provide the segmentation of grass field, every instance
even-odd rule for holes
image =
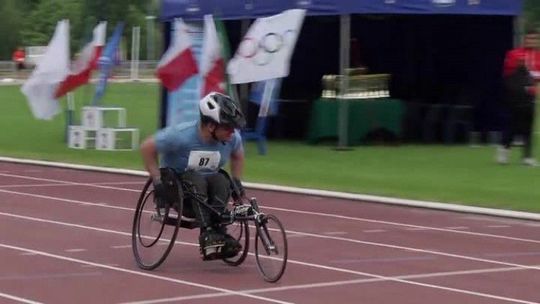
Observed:
[[[258,155],[254,143],[247,143],[247,165],[245,175],[246,181],[351,192],[436,201],[506,209],[540,212],[540,168],[525,167],[519,164],[520,149],[513,149],[512,164],[505,166],[497,165],[494,161],[495,147],[489,146],[474,148],[463,145],[454,146],[434,145],[358,146],[351,151],[335,151],[331,145],[309,145],[299,141],[271,141],[269,145],[267,157]],[[65,115],[60,115],[51,121],[40,121],[33,119],[23,96],[17,86],[1,86],[0,91],[0,110],[2,114],[0,140],[0,156],[7,156],[136,169],[143,169],[138,151],[114,152],[68,149],[64,141]],[[142,137],[151,134],[156,130],[158,89],[156,84],[137,83],[133,84],[114,84],[109,87],[103,104],[127,107],[129,125],[140,128]],[[89,87],[77,90],[76,96],[77,110],[90,99],[93,93]],[[535,155],[540,160],[540,154],[536,148]],[[536,132],[536,144],[540,138]]]

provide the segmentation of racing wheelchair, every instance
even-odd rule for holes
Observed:
[[[189,203],[195,203],[203,206],[220,217],[222,227],[226,227],[227,233],[237,240],[242,247],[236,256],[220,258],[229,266],[238,266],[242,264],[249,253],[250,233],[255,232],[254,247],[254,252],[257,268],[266,282],[277,282],[282,276],[286,268],[288,249],[285,229],[277,217],[273,215],[263,213],[259,208],[256,198],[249,199],[239,196],[240,192],[225,171],[221,170],[231,181],[231,189],[236,195],[237,200],[228,204],[224,212],[220,212],[205,202],[197,192],[194,186],[189,181],[179,180],[172,169],[161,168],[162,180],[167,189],[165,206],[158,207],[151,177],[145,184],[139,197],[133,220],[132,233],[132,249],[137,265],[143,270],[153,270],[163,263],[171,251],[175,243],[181,243],[177,240],[181,229],[196,229],[200,226]]]

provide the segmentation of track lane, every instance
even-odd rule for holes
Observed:
[[[290,234],[291,240],[299,246],[295,250],[295,252],[301,252],[302,250],[310,252],[314,252],[315,248],[320,248],[322,246],[332,247],[339,246],[333,244],[342,243],[351,243],[351,241],[341,240],[333,240],[326,238],[301,235],[303,233],[309,233],[322,235],[329,234],[326,236],[332,236],[332,233],[337,233],[336,236],[343,232],[348,236],[353,233],[356,238],[346,238],[355,240],[359,234],[357,230],[361,230],[362,241],[364,241],[364,237],[373,238],[380,241],[381,236],[384,240],[385,234],[396,234],[396,231],[401,231],[402,235],[398,233],[398,239],[408,239],[407,242],[417,238],[424,238],[428,239],[434,237],[436,242],[438,238],[445,242],[450,242],[457,243],[452,238],[458,238],[457,246],[461,242],[467,243],[472,241],[482,243],[486,242],[485,239],[488,239],[487,243],[497,244],[497,242],[501,242],[505,239],[497,236],[500,234],[484,235],[477,235],[485,232],[480,232],[466,233],[452,230],[447,227],[458,227],[465,224],[475,223],[479,224],[476,227],[472,225],[473,230],[486,227],[482,225],[486,222],[494,222],[496,223],[503,222],[498,218],[493,219],[489,217],[480,217],[480,221],[476,215],[472,220],[470,215],[456,214],[451,212],[447,213],[438,211],[436,212],[426,212],[426,210],[420,210],[416,209],[411,212],[408,208],[399,207],[396,209],[404,209],[403,218],[395,217],[400,219],[395,222],[384,217],[385,214],[391,214],[396,217],[398,213],[395,208],[389,208],[389,206],[379,206],[381,205],[373,206],[376,212],[372,214],[372,204],[352,203],[339,200],[329,200],[327,199],[323,202],[315,197],[311,197],[305,198],[301,196],[292,195],[288,196],[281,193],[278,199],[270,199],[274,193],[268,193],[260,191],[254,191],[259,198],[269,195],[270,198],[264,200],[265,204],[268,202],[271,204],[268,209],[277,214],[286,222],[286,227],[292,226],[293,228],[299,228],[298,230],[290,229],[287,230],[300,232]],[[17,189],[10,188],[5,185],[2,177],[0,177],[0,185],[4,185],[0,187],[0,198],[4,203],[3,195],[12,195],[18,197],[19,202],[21,196],[26,196],[23,194],[6,192],[2,192],[1,190],[5,190],[14,192],[19,191],[27,191],[29,188],[35,194],[26,195],[27,198],[42,200],[39,204],[45,205],[50,204],[51,199],[43,197],[39,198],[42,189],[47,189],[44,191],[49,191],[52,189],[57,189],[52,192],[48,192],[48,194],[55,194],[59,187],[64,189],[58,192],[64,192],[68,189],[77,187],[78,189],[69,200],[76,201],[80,194],[84,194],[82,198],[92,198],[92,200],[96,198],[100,199],[103,202],[113,206],[120,213],[125,212],[129,212],[129,205],[133,206],[132,197],[128,192],[137,193],[137,188],[136,184],[140,182],[144,182],[145,179],[137,178],[132,181],[130,180],[126,183],[135,183],[130,185],[121,185],[117,183],[126,182],[124,176],[124,181],[121,181],[121,176],[116,176],[113,178],[109,177],[105,177],[106,180],[117,184],[111,185],[77,185],[71,184],[67,186],[60,186],[58,187],[53,185],[49,186],[36,187],[32,188],[28,187],[20,187]],[[515,246],[515,244],[522,247],[522,244],[529,243],[533,249],[538,249],[537,244],[535,241],[537,227],[536,229],[535,223],[524,221],[508,221],[507,223],[511,225],[510,229],[503,228],[504,233],[503,237],[514,238],[514,240],[510,239],[511,245]],[[514,256],[508,261],[517,263],[524,262],[523,258],[527,259],[527,263],[531,265],[538,264],[538,258],[534,256],[534,251],[526,247],[525,250],[511,252],[504,248],[500,251],[494,251],[489,253],[498,260],[501,258],[505,259],[509,257],[502,256],[505,254]],[[467,293],[467,288],[463,288],[462,292],[451,291],[454,296],[450,296],[450,298],[462,296],[466,293],[468,299],[467,303],[483,303],[484,299],[489,298],[484,295],[472,295],[471,293]],[[111,206],[97,206],[89,204],[75,203],[79,209],[83,206],[88,210],[88,220],[90,225],[92,222],[92,217],[94,220],[98,217],[94,213],[98,208],[110,209]],[[372,264],[376,266],[383,263],[392,264],[388,261],[393,257],[383,256],[379,256],[379,261],[373,260],[369,261],[367,258],[363,264],[365,265]],[[77,183],[103,183],[86,176],[82,176],[77,173]],[[316,214],[307,214],[301,212],[319,212],[317,213],[327,212],[328,204],[332,205],[334,208],[333,213],[337,216],[324,216]],[[440,282],[447,285],[447,288],[452,288],[451,286],[456,283],[456,281],[451,280],[446,282],[446,278],[451,276],[443,276],[433,282]],[[113,228],[116,221],[113,219],[106,219],[108,214],[112,212],[104,212],[105,216],[100,218],[109,227]],[[510,300],[497,299],[497,294],[487,294],[492,296],[492,300],[522,303],[518,301],[528,301],[526,300],[520,300],[520,298],[509,298]],[[520,290],[520,294],[521,298],[527,298],[528,296],[526,291],[532,287],[536,287],[536,285],[530,286],[526,284],[520,284],[520,286],[526,286],[525,288]],[[429,272],[423,272],[422,270],[427,269],[426,264],[420,263],[417,265],[410,268],[413,269],[417,269],[418,275]],[[351,262],[355,263],[355,259],[348,259],[349,257],[337,259],[339,265],[340,263],[342,267],[343,265]],[[305,219],[305,223],[299,225],[299,227],[294,227],[293,222],[295,218],[300,218]],[[518,271],[512,271],[512,275],[517,274],[514,280],[518,284],[523,276],[517,273],[523,272],[520,270]],[[496,281],[492,275],[485,277],[482,281],[489,285],[489,282],[493,282]],[[415,263],[422,260],[424,257],[413,256],[413,259],[409,261],[401,261],[406,264],[411,261]],[[428,221],[423,223],[421,219],[425,219],[426,216],[431,216],[431,220],[436,219],[432,224]],[[352,207],[343,207],[346,206],[352,206],[355,205],[352,215],[347,214],[347,209]],[[31,211],[33,208],[22,204],[20,207],[24,209],[22,212],[26,212],[30,209]],[[17,209],[12,205],[6,205],[2,204],[2,208],[4,205],[10,211],[14,211]],[[109,194],[109,191],[116,193],[122,197],[121,199],[115,198]],[[376,285],[388,283],[393,283],[386,278],[383,282],[376,282]],[[379,230],[384,230],[389,233],[385,233],[365,232],[368,231]],[[358,244],[350,248],[344,247],[345,251],[355,250],[355,247],[358,248]],[[362,294],[370,294],[371,289],[366,291],[365,288],[361,288]],[[39,172],[42,177],[35,177],[38,178],[48,178],[47,173]],[[102,193],[98,194],[92,193],[94,188],[97,189],[101,189]],[[297,295],[293,292],[289,291],[290,295],[290,299],[294,299]],[[56,172],[56,176],[61,179],[66,177]],[[295,210],[295,211],[285,210],[281,210],[277,208],[286,209],[291,209],[292,204]],[[323,262],[327,262],[328,258],[324,257],[314,258],[324,260]],[[360,290],[355,289],[354,295],[359,296]],[[409,286],[404,287],[399,284],[397,285],[401,286],[397,289],[391,289],[396,291],[401,288],[413,287]],[[41,180],[34,180],[33,182],[45,183],[47,181]],[[334,292],[328,289],[332,287],[320,287],[332,293]],[[317,301],[326,298],[322,295],[316,298]],[[21,180],[10,180],[15,186],[15,182],[21,182]],[[286,198],[289,197],[289,199],[286,203],[282,201],[282,198]],[[345,284],[340,285],[339,290],[346,285],[355,285],[353,284]],[[316,229],[312,230],[312,226],[320,227],[321,230]],[[178,271],[182,269],[182,267],[186,267],[186,265],[179,265]],[[360,215],[356,209],[361,209],[362,216],[358,216]],[[300,255],[298,257],[305,261],[309,261]],[[308,301],[302,299],[298,302],[308,303]],[[377,273],[381,272],[381,268],[376,267]],[[441,239],[441,235],[446,235],[452,235]],[[466,282],[467,280],[459,279],[457,282]],[[429,224],[430,226],[417,227],[424,224]],[[439,259],[440,263],[448,265],[445,259],[442,263]],[[434,266],[430,266],[427,268],[434,267],[443,270],[436,265]],[[539,272],[536,270],[532,270],[533,275]],[[426,296],[424,297],[420,297],[420,299],[427,299],[430,297]],[[332,245],[325,244],[330,240],[331,240]],[[415,218],[419,220],[414,223],[411,223]],[[431,277],[425,281],[431,283]],[[287,282],[285,285],[290,286],[294,285]],[[374,283],[356,283],[367,285]],[[428,263],[430,259],[425,259],[424,262]],[[359,279],[357,280],[369,280],[369,278]],[[34,192],[38,187],[41,191]],[[36,174],[37,172],[33,171],[29,174]],[[378,256],[377,251],[372,255]],[[57,201],[54,205],[61,205]],[[429,247],[422,247],[424,251]],[[386,254],[389,253],[386,251],[380,251]],[[366,270],[365,266],[360,269],[362,270]],[[286,278],[289,274],[289,269],[286,274]],[[339,218],[347,216],[352,218]],[[427,231],[422,228],[427,228],[428,233],[424,233]],[[493,273],[499,274],[495,269]],[[379,300],[385,299],[387,297],[379,298]],[[457,216],[457,221],[452,219]],[[323,228],[336,228],[334,229],[322,229]],[[99,176],[99,179],[103,179],[103,176]],[[65,199],[64,204],[69,203]],[[535,297],[528,297],[531,298],[536,301]],[[197,303],[204,300],[201,298]],[[422,237],[421,234],[428,234]],[[271,293],[275,293],[278,291],[268,292]],[[106,186],[104,187],[94,187],[96,186]],[[482,268],[478,264],[477,268]],[[470,273],[465,276],[470,277]],[[480,290],[483,286],[478,286]],[[100,210],[97,214],[101,215]],[[407,225],[414,226],[412,227],[407,227]],[[68,215],[68,218],[74,219]],[[530,277],[531,273],[526,275]],[[451,304],[456,302],[447,302]],[[21,179],[26,180],[23,176]],[[129,189],[134,190],[136,191],[129,191]],[[55,170],[59,172],[63,170]],[[339,210],[339,214],[335,213]],[[329,280],[325,282],[333,282]],[[429,290],[428,294],[433,290]],[[193,297],[197,297],[197,295],[193,295]],[[423,302],[415,302],[419,304]],[[358,263],[355,264],[362,264],[362,262]],[[414,292],[415,296],[418,293]],[[417,228],[421,230],[412,229]],[[500,229],[496,231],[499,233]],[[437,289],[433,287],[430,289]],[[311,224],[314,222],[316,225]],[[316,291],[312,294],[315,295]],[[13,172],[9,172],[10,175]],[[311,210],[310,207],[314,207]],[[526,236],[525,233],[529,233]],[[389,243],[392,240],[388,240]],[[336,243],[333,241],[339,241]],[[475,249],[471,251],[477,251]],[[357,259],[357,256],[353,256]],[[374,257],[368,257],[372,259]],[[395,285],[396,281],[393,282]],[[438,302],[441,303],[440,299]],[[9,185],[9,180],[7,184]],[[463,238],[466,240],[461,240]]]

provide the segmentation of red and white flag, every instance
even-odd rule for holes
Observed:
[[[66,77],[69,73],[69,23],[66,19],[58,23],[56,27],[55,32],[44,54],[28,79],[22,86],[21,91],[27,98],[31,111],[36,118],[49,120],[61,111],[55,93],[59,85]]]
[[[203,80],[201,96],[206,96],[208,93],[213,92],[225,93],[225,61],[223,57],[222,49],[214,21],[212,15],[204,15],[204,25],[203,48],[201,58],[201,73]]]
[[[181,19],[175,20],[174,35],[171,44],[167,50],[163,55],[157,67],[156,75],[161,81],[164,87],[171,91],[178,89],[187,79],[198,73],[197,62],[193,53],[191,39],[187,31],[187,27]]]
[[[93,37],[92,41],[85,45],[80,52],[79,56],[72,64],[70,73],[57,89],[55,93],[55,97],[58,98],[75,89],[80,86],[88,83],[90,79],[91,73],[93,70],[97,69],[97,62],[100,56],[105,43],[106,29],[106,22],[101,22],[93,29]]]

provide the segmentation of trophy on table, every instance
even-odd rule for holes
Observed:
[[[347,99],[373,99],[390,97],[388,85],[390,74],[370,74],[366,75],[362,74],[352,74],[350,75],[324,75],[322,78],[322,88],[323,88],[321,97],[330,99],[339,97]],[[345,80],[349,81],[345,89]]]
[[[324,98],[336,98],[338,93],[339,86],[338,82],[339,78],[338,75],[324,75],[322,78],[322,86],[323,88],[321,97]]]

